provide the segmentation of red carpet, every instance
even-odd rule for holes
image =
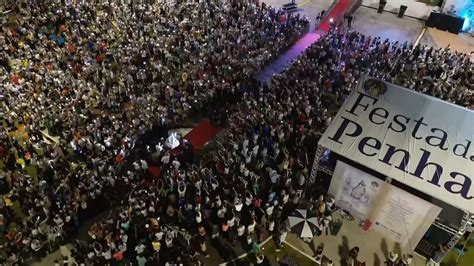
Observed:
[[[339,0],[335,5],[330,12],[321,23],[319,26],[318,30],[324,31],[325,32],[329,32],[330,26],[330,20],[331,18],[338,23],[344,20],[344,14],[347,12],[351,5],[351,1],[349,0]]]
[[[202,150],[205,144],[217,135],[222,129],[223,128],[216,128],[212,125],[208,119],[204,119],[193,128],[184,138],[185,138],[189,141],[190,141],[193,146],[194,150]]]

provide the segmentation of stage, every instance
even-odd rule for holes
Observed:
[[[369,35],[373,37],[380,36],[383,40],[388,39],[392,41],[395,40],[403,43],[404,42],[414,43],[422,31],[423,25],[423,21],[408,17],[398,18],[397,15],[389,12],[384,12],[381,14],[377,13],[376,9],[361,6],[354,14],[353,29],[368,36]]]
[[[316,236],[310,243],[306,243],[294,234],[288,234],[286,242],[307,254],[311,256],[314,254],[313,249],[321,243],[325,244],[323,255],[334,261],[335,265],[341,265],[341,259],[347,257],[350,249],[356,246],[360,247],[359,258],[360,261],[365,261],[366,265],[375,266],[379,266],[384,265],[390,251],[395,251],[399,254],[413,254],[414,257],[412,265],[425,265],[426,260],[422,257],[410,251],[408,247],[401,246],[396,243],[385,238],[377,230],[372,230],[366,233],[359,226],[359,221],[350,221],[342,219],[343,224],[337,236],[327,235]],[[339,217],[336,213],[333,217]]]

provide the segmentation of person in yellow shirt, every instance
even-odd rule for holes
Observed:
[[[156,239],[152,242],[152,246],[154,250],[154,251],[159,252],[161,248],[161,243]]]
[[[24,68],[28,68],[29,64],[29,60],[26,58],[22,60],[22,64]]]

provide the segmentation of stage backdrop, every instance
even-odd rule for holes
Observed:
[[[414,250],[417,245],[429,227],[436,218],[440,212],[441,208],[377,178],[359,169],[355,168],[340,161],[338,161],[332,180],[329,191],[335,197],[336,205],[346,210],[359,219],[371,221],[375,230],[381,232],[384,236],[397,242]]]
[[[474,174],[474,111],[410,90],[372,78],[360,80],[358,89],[352,92],[320,140],[318,144],[340,155],[416,189],[462,210],[474,213],[474,189],[472,185]]]

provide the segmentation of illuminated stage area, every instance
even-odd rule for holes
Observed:
[[[462,30],[465,31],[469,33],[474,33],[474,2],[471,0],[466,0],[464,6],[461,2],[460,5],[462,7],[458,7],[459,11],[458,13],[460,17],[464,18],[465,20]]]

